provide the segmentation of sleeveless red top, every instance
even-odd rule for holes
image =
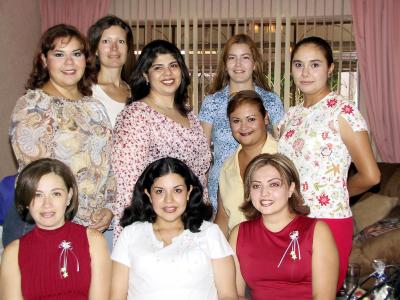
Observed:
[[[271,232],[264,225],[261,217],[254,220],[244,222],[240,224],[238,235],[236,250],[242,275],[247,284],[251,289],[253,300],[294,299],[312,299],[312,249],[314,229],[317,220],[302,216],[297,216],[284,228],[278,232]]]
[[[21,286],[24,299],[29,300],[44,299],[71,300],[88,299],[91,276],[89,245],[87,235],[87,229],[80,225],[71,222],[67,222],[61,227],[54,230],[46,230],[35,227],[32,231],[20,238],[18,259],[21,276]]]

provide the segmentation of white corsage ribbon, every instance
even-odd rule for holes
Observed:
[[[291,249],[290,254],[290,255],[293,261],[294,260],[298,259],[301,260],[301,255],[299,243],[298,241],[299,237],[299,233],[296,229],[295,231],[290,232],[289,236],[291,241],[290,242],[280,261],[278,265],[278,269],[279,268],[283,261],[290,248]]]
[[[72,245],[73,244],[69,241],[64,240],[59,244],[59,248],[62,249],[60,254],[59,261],[59,266],[61,278],[67,278],[68,276],[68,254],[70,253],[75,257],[77,265],[77,272],[81,271],[80,270],[79,261],[76,255],[73,250]]]

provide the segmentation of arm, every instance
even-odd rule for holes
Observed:
[[[236,287],[238,295],[240,300],[246,300],[245,294],[245,290],[246,284],[241,273],[240,266],[236,253],[236,247],[239,228],[240,224],[236,226],[232,229],[232,230],[229,237],[229,242],[231,246],[235,253],[234,258],[236,273]]]
[[[212,124],[202,121],[201,124],[202,127],[205,135],[210,145],[211,145],[211,140],[212,130],[212,126],[213,128]]]
[[[87,232],[91,262],[91,282],[89,292],[89,299],[92,300],[102,300],[100,299],[108,300],[110,292],[111,272],[111,261],[109,255],[107,242],[106,241],[102,234],[95,230],[89,229],[88,228]]]
[[[4,299],[23,300],[22,292],[21,287],[21,275],[18,263],[19,239],[9,244],[5,249],[2,256],[0,267],[0,299]]]
[[[214,223],[216,223],[219,227],[222,232],[225,236],[227,239],[228,237],[229,232],[228,225],[228,216],[223,206],[222,200],[221,197],[220,193],[218,190],[217,199],[218,203],[217,208],[216,219],[215,217]]]
[[[343,117],[339,117],[340,134],[343,141],[346,146],[357,169],[357,173],[349,178],[347,184],[349,195],[352,196],[359,194],[367,190],[371,187],[379,183],[380,179],[380,172],[373,154],[369,139],[368,132],[364,131],[355,132],[347,121]]]
[[[232,256],[228,256],[222,258],[216,259],[212,259],[212,264],[215,282],[218,294],[218,300],[234,300],[238,299],[236,291],[235,282],[235,267],[234,262]]]
[[[111,292],[111,300],[125,300],[127,299],[129,279],[129,268],[125,265],[115,261],[113,261],[112,266]]]
[[[116,194],[113,207],[113,211],[115,218],[114,238],[118,236],[122,229],[119,223],[124,211],[125,207],[131,203],[133,189],[136,182],[140,175],[147,165],[151,134],[150,129],[151,126],[148,114],[145,110],[135,107],[132,111],[132,104],[124,109],[118,116],[113,137],[112,162],[112,169],[114,173],[116,182]]]
[[[38,91],[28,91],[34,95],[25,95],[18,99],[12,114],[9,130],[10,141],[18,164],[19,171],[25,166],[31,162],[40,158],[47,157],[53,157],[53,149],[54,129],[56,126],[52,111],[52,104],[47,103],[48,99],[43,95],[39,96]]]
[[[334,239],[327,224],[321,221],[318,221],[315,226],[313,240],[312,269],[312,292],[314,300],[332,300],[336,299],[336,291],[339,272],[339,257]]]

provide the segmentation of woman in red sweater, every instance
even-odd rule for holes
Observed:
[[[109,298],[111,263],[106,242],[101,233],[93,229],[88,229],[80,225],[70,222],[76,213],[78,206],[78,193],[76,181],[70,169],[63,163],[55,159],[45,158],[33,162],[24,168],[17,179],[16,192],[16,207],[24,221],[32,222],[36,225],[32,231],[7,246],[3,254],[0,272],[0,299],[93,299],[100,300]]]

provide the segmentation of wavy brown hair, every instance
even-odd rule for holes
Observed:
[[[309,207],[303,203],[304,201],[300,191],[300,184],[299,175],[293,162],[289,158],[282,154],[269,154],[265,153],[257,156],[250,162],[246,169],[244,177],[244,202],[240,208],[247,220],[254,220],[262,214],[254,207],[250,198],[250,191],[252,178],[255,172],[262,167],[269,165],[273,167],[278,171],[286,185],[289,186],[293,183],[295,184],[295,188],[291,196],[288,200],[290,212],[300,215],[308,215],[310,211]]]
[[[212,83],[211,87],[209,91],[210,94],[214,93],[222,89],[229,84],[229,75],[226,69],[226,64],[230,48],[235,44],[246,44],[250,49],[253,60],[255,64],[255,68],[252,74],[253,82],[258,86],[268,91],[272,91],[271,90],[263,73],[262,64],[262,58],[260,53],[255,43],[248,35],[242,34],[238,34],[231,37],[225,44],[223,50],[222,57],[219,61],[216,72],[216,75]]]
[[[25,87],[27,89],[35,89],[43,87],[44,84],[49,81],[50,77],[47,67],[45,67],[41,58],[42,54],[46,57],[49,51],[54,49],[56,45],[56,40],[60,38],[67,38],[69,42],[72,38],[76,38],[80,42],[82,54],[84,54],[86,61],[86,68],[83,76],[79,81],[77,85],[79,92],[83,95],[88,96],[92,95],[91,84],[92,86],[91,76],[93,71],[91,65],[91,57],[89,54],[89,48],[85,38],[74,26],[63,24],[58,24],[48,29],[41,37],[33,62],[33,68]]]

